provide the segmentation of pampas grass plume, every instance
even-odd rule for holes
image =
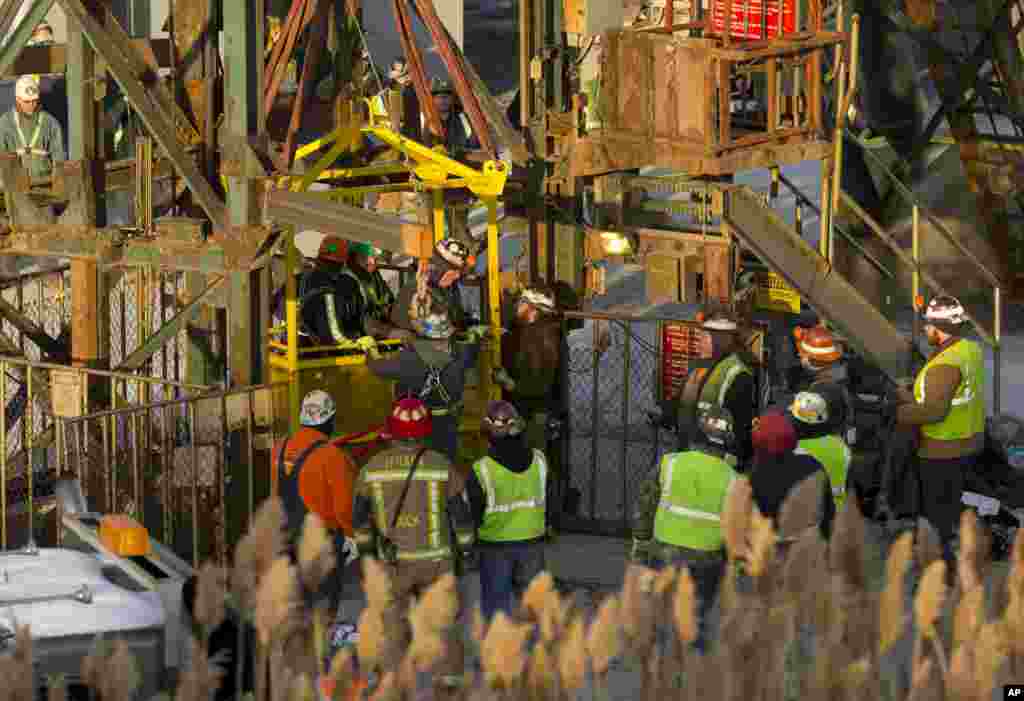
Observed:
[[[482,645],[481,656],[484,669],[489,685],[496,688],[509,688],[515,686],[522,676],[526,663],[526,659],[523,648],[532,631],[532,626],[527,624],[519,625],[514,623],[502,612],[498,612],[492,621]]]
[[[620,630],[620,604],[616,596],[608,596],[602,603],[588,631],[587,640],[587,650],[590,655],[594,671],[598,676],[606,673],[613,659],[620,654],[622,645]]]
[[[698,627],[696,615],[697,605],[694,581],[687,567],[680,567],[677,579],[677,584],[673,604],[673,612],[677,633],[680,641],[686,645],[693,643],[697,639]]]
[[[915,623],[918,629],[924,637],[934,637],[936,633],[934,626],[940,615],[947,596],[945,580],[946,565],[943,560],[936,560],[929,565],[922,576],[914,602]]]
[[[302,581],[310,592],[316,592],[324,579],[337,565],[337,559],[333,549],[331,539],[321,518],[313,512],[309,512],[305,517],[302,534],[298,548],[298,563]]]
[[[359,636],[357,644],[357,649],[360,663],[368,669],[373,669],[383,664],[382,655],[387,637],[387,633],[382,610],[372,607],[367,607],[360,616],[358,624]]]
[[[791,490],[781,506],[778,519],[778,536],[782,539],[788,539],[798,537],[809,528],[816,527],[821,517],[819,513],[822,501],[823,481],[828,479],[820,472],[803,480]]]
[[[227,573],[223,568],[211,562],[207,562],[201,568],[197,578],[194,609],[196,622],[200,624],[207,635],[214,630],[224,621],[226,613],[227,581]]]
[[[388,608],[394,601],[394,590],[392,581],[386,565],[373,558],[363,558],[364,580],[364,589],[366,593],[368,606],[381,610]]]
[[[953,631],[953,650],[973,639],[985,621],[985,591],[983,586],[977,586],[963,594],[957,605],[954,616]]]
[[[267,573],[260,583],[256,597],[256,607],[255,624],[261,644],[266,645],[278,634],[294,613],[300,599],[295,570],[287,557],[281,557],[274,561]]]
[[[581,689],[586,682],[587,670],[587,654],[585,625],[581,615],[576,615],[568,626],[565,638],[560,646],[557,660],[561,684],[566,691]]]
[[[755,505],[750,518],[750,542],[748,554],[748,565],[750,574],[755,577],[760,577],[768,572],[769,566],[773,560],[777,539],[773,527],[771,519],[763,516]]]
[[[906,622],[905,602],[905,576],[910,566],[913,550],[913,533],[906,532],[897,539],[890,549],[886,566],[886,588],[881,592],[879,606],[879,622],[880,626],[879,651],[883,654],[898,640],[902,637]]]
[[[548,604],[550,593],[555,592],[555,584],[554,579],[550,572],[544,571],[533,578],[523,594],[521,600],[522,608],[530,614],[534,619],[540,621],[542,613]]]
[[[727,494],[722,515],[722,533],[730,560],[744,557],[747,549],[747,533],[753,504],[752,499],[752,490],[750,482],[746,477],[738,477]]]

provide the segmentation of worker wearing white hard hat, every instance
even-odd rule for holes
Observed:
[[[343,566],[354,561],[358,552],[353,539],[352,520],[353,491],[359,468],[345,452],[329,441],[336,424],[336,406],[332,397],[324,390],[312,390],[303,399],[300,412],[300,429],[274,446],[272,456],[277,495],[280,499],[286,515],[286,529],[290,550],[294,553],[309,513],[315,513],[333,536],[339,567],[339,577],[329,577],[321,594],[336,603],[343,583],[340,573]]]
[[[42,178],[51,176],[55,163],[62,162],[66,159],[62,129],[56,119],[40,106],[41,89],[40,80],[37,75],[21,75],[15,83],[15,107],[0,116],[0,151],[18,154],[31,177]]]

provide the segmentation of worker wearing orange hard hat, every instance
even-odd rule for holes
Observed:
[[[833,333],[823,323],[810,328],[797,326],[793,332],[802,372],[793,390],[819,392],[829,401],[830,428],[842,436],[851,445],[856,442],[853,405],[849,389],[850,377],[844,357],[844,349]]]

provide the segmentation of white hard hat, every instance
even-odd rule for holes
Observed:
[[[958,299],[954,297],[944,295],[933,298],[925,309],[923,314],[924,322],[956,326],[963,324],[966,320],[966,311]]]
[[[38,100],[40,93],[40,82],[39,77],[33,74],[27,74],[19,77],[16,82],[15,89],[15,94],[17,99],[25,101]]]
[[[322,390],[315,390],[308,393],[303,400],[300,415],[300,422],[303,426],[314,427],[323,424],[336,415],[336,409],[334,401],[329,394]]]
[[[825,423],[829,420],[828,404],[825,398],[820,394],[812,392],[799,392],[790,406],[790,413],[799,421],[806,424],[817,425]]]

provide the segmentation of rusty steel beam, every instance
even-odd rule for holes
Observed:
[[[327,38],[330,4],[324,0],[310,0],[314,7],[314,16],[307,42],[302,71],[293,103],[291,117],[285,141],[284,158],[289,171],[294,161],[295,139],[302,123],[302,113],[312,90],[307,92],[307,85],[310,80],[315,84],[316,80],[315,72],[319,63],[321,53],[326,44]]]
[[[282,225],[289,225],[322,232],[349,240],[370,243],[385,250],[399,252],[404,250],[402,230],[412,225],[402,223],[400,218],[371,213],[363,209],[328,201],[305,194],[275,189],[268,194],[265,213],[267,218]]]
[[[224,203],[197,167],[192,157],[187,154],[181,143],[182,121],[196,134],[187,119],[159,86],[145,86],[141,76],[145,73],[137,67],[142,63],[130,45],[130,41],[113,17],[108,15],[103,24],[97,20],[81,0],[57,0],[68,16],[80,25],[83,33],[98,56],[106,62],[108,69],[154,138],[164,150],[192,192],[195,199],[217,228],[228,228],[227,210]]]
[[[26,74],[57,74],[64,73],[67,67],[68,46],[64,44],[53,44],[42,46],[26,46],[7,69],[0,73],[0,77],[11,78]],[[132,39],[132,44],[148,68],[155,73],[158,69],[171,67],[171,44],[168,39],[154,38],[152,39]]]
[[[404,54],[408,62],[413,84],[419,103],[420,108],[426,118],[426,126],[437,138],[446,139],[446,131],[440,119],[439,113],[433,102],[422,60],[413,34],[411,18],[404,0],[393,0],[393,7],[397,30]],[[407,118],[415,119],[415,115]]]
[[[456,92],[466,110],[471,124],[483,149],[493,158],[497,158],[497,151],[486,119],[479,101],[468,80],[458,56],[453,52],[453,43],[450,36],[439,17],[431,0],[414,0],[417,12],[432,36],[436,47],[455,85]]]

